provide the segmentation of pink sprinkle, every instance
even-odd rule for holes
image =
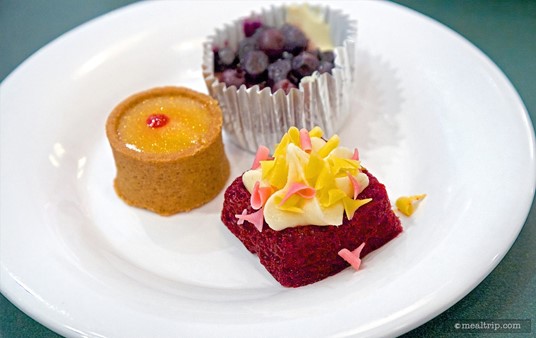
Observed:
[[[310,153],[312,149],[312,145],[311,140],[309,133],[306,129],[301,129],[300,132],[300,143],[301,147],[305,152]]]
[[[234,216],[240,220],[236,223],[240,225],[244,223],[244,221],[247,221],[255,226],[259,232],[262,232],[262,229],[264,221],[263,213],[263,209],[262,208],[257,211],[251,214],[246,214],[246,210],[245,208],[241,215],[236,215]]]
[[[345,248],[341,249],[338,253],[338,255],[351,265],[356,271],[359,270],[361,263],[360,255],[362,250],[365,245],[364,241],[359,247],[352,251],[349,251],[349,250]]]
[[[251,169],[255,170],[255,169],[259,168],[260,164],[260,161],[268,160],[270,151],[269,148],[266,147],[261,145],[258,149],[256,155]]]
[[[258,181],[256,181],[254,186],[253,191],[251,195],[250,202],[253,209],[258,210],[262,205],[261,197],[259,193],[260,182]]]
[[[247,213],[247,209],[245,209],[243,210],[241,215],[235,214],[235,217],[238,218],[238,222],[237,223],[238,225],[242,225],[244,222],[244,218],[243,218]]]
[[[355,148],[354,151],[353,155],[351,159],[354,160],[359,160],[359,153],[357,148]]]
[[[352,252],[355,256],[359,258],[362,250],[364,248],[365,244],[365,242],[363,242],[360,246],[352,251]]]
[[[316,193],[315,189],[302,183],[292,183],[292,184],[286,194],[282,200],[279,205],[283,205],[292,195],[297,194],[303,198],[308,199],[310,199],[314,197]]]
[[[355,177],[353,176],[348,172],[347,173],[348,177],[353,187],[353,199],[356,199],[360,192],[360,188],[359,183]]]
[[[253,209],[257,210],[263,207],[267,200],[270,196],[272,193],[272,188],[270,187],[260,187],[260,183],[261,182],[257,181],[254,186],[250,201]]]

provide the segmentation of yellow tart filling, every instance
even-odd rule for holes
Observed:
[[[183,96],[170,96],[157,96],[148,98],[131,107],[121,116],[117,128],[118,135],[128,148],[139,152],[165,154],[180,152],[201,147],[208,142],[205,137],[210,128],[211,118],[206,112],[206,105],[198,100]],[[156,116],[165,116],[166,120],[164,125],[156,127],[150,123],[150,118]]]

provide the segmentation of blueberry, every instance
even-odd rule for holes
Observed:
[[[258,28],[262,26],[262,22],[260,20],[251,18],[252,19],[247,19],[243,21],[243,31],[246,37],[250,37],[256,32]]]
[[[295,74],[300,78],[311,75],[317,69],[319,65],[319,61],[315,55],[311,53],[304,51],[295,57],[292,61],[292,69]]]
[[[293,25],[289,24],[284,24],[280,29],[284,37],[285,41],[284,50],[295,55],[299,54],[299,53],[307,48],[308,40],[304,33],[297,27]]]
[[[234,63],[236,56],[234,52],[231,48],[227,47],[223,47],[225,48],[221,48],[218,52],[218,56],[220,64],[227,67],[232,65]]]
[[[291,69],[291,60],[279,59],[273,63],[268,66],[268,78],[274,82],[272,83],[275,83],[279,81],[287,78],[287,76]]]
[[[287,77],[289,81],[290,81],[297,86],[299,83],[301,79],[302,78],[298,76],[293,72],[292,71],[288,73]]]
[[[250,38],[245,38],[239,42],[238,51],[239,62],[242,63],[246,54],[250,52],[251,51],[256,50],[258,49],[258,45],[256,39],[252,37],[248,37]]]
[[[243,60],[242,66],[248,75],[255,77],[262,75],[266,70],[268,66],[269,62],[269,58],[264,52],[256,50],[248,52],[245,56]]]
[[[291,59],[295,56],[293,54],[286,51],[285,50],[282,54],[281,58],[284,59],[289,60],[293,60]]]
[[[333,63],[325,61],[321,61],[320,64],[317,69],[320,74],[325,73],[327,73],[326,72],[331,74],[331,71],[334,67]]]
[[[278,58],[282,54],[285,43],[285,39],[281,31],[278,29],[270,27],[270,28],[265,29],[259,34],[257,42],[259,49],[265,52],[270,58],[274,59]]]
[[[335,56],[333,51],[324,51],[319,53],[319,57],[320,61],[325,61],[330,63],[334,63],[334,60]]]
[[[220,81],[224,82],[227,86],[235,86],[238,88],[243,84],[245,84],[245,75],[243,71],[239,68],[235,69],[226,69],[221,75]]]

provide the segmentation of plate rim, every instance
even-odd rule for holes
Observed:
[[[421,13],[395,3],[383,3],[383,5],[393,6],[401,9],[410,11],[415,14],[430,21],[435,25],[439,25],[443,30],[447,30],[454,35],[460,40],[471,47],[472,51],[477,53],[495,72],[508,87],[511,93],[515,95],[516,103],[520,105],[524,114],[522,114],[524,125],[527,129],[529,138],[528,140],[532,151],[532,168],[535,169],[536,145],[534,134],[534,128],[527,110],[518,92],[508,78],[498,66],[482,51],[475,46],[464,37],[450,28],[433,19],[428,17]],[[533,201],[536,182],[536,170],[533,170],[533,174],[531,178],[532,190],[532,198],[528,198],[523,208],[524,222],[519,225],[511,241],[506,245],[507,249],[503,251],[494,264],[490,265],[488,271],[463,292],[459,294],[459,297],[448,302],[443,306],[419,321],[404,325],[398,332],[390,332],[399,334],[406,332],[428,321],[443,312],[464,297],[486,278],[501,261],[511,248],[522,229],[525,223]],[[21,70],[52,48],[58,44],[67,36],[75,34],[79,31],[85,29],[88,25],[101,24],[102,18],[109,18],[116,15],[121,15],[128,10],[141,10],[142,6],[153,5],[147,2],[135,3],[119,8],[90,20],[72,29],[53,40],[38,50],[23,62],[0,83],[0,89],[8,86]],[[15,293],[6,292],[3,284],[0,284],[2,293],[6,298],[25,313],[43,325],[57,332],[68,335],[75,333],[79,333],[59,322],[52,322],[48,321],[45,315],[31,309],[30,305],[21,300],[16,297]],[[29,291],[17,281],[14,282],[25,292]]]

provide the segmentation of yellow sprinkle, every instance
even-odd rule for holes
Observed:
[[[267,181],[270,185],[275,187],[279,189],[282,189],[286,183],[287,178],[288,174],[288,167],[284,156],[280,156],[275,158],[275,160],[264,161],[260,161],[261,168],[262,172],[262,178]]]
[[[370,198],[359,200],[360,199],[355,200],[346,196],[342,199],[347,219],[352,219],[356,210],[360,207],[372,201],[372,199]]]
[[[277,188],[278,189],[282,189],[285,185],[287,180],[288,174],[288,168],[286,158],[282,156],[276,158],[273,168],[271,170],[268,178],[269,184]]]
[[[341,158],[335,158],[330,158],[329,162],[330,162],[332,169],[333,174],[334,173],[335,177],[342,177],[346,176],[346,173],[349,172],[353,175],[357,174],[357,171],[359,167],[359,162],[354,160]]]
[[[317,178],[316,183],[314,187],[317,191],[323,189],[329,189],[336,186],[336,182],[334,177],[327,166],[324,166],[322,170],[320,172]]]
[[[300,147],[300,134],[299,130],[295,127],[291,127],[288,131],[289,138],[292,143],[297,146]]]
[[[422,195],[404,196],[401,197],[396,200],[396,205],[397,209],[405,215],[409,217],[410,216],[414,213],[418,205],[418,203],[426,197],[426,194],[420,194]]]
[[[317,137],[319,138],[323,136],[323,132],[321,128],[317,126],[315,126],[309,133],[310,137]]]
[[[297,195],[290,196],[281,206],[282,197],[277,195],[274,197],[274,201],[276,204],[278,209],[291,212],[298,213],[302,213],[304,212],[301,205],[303,203],[304,199]]]
[[[318,154],[322,157],[326,157],[329,153],[339,145],[340,139],[338,135],[333,135],[327,142],[323,147],[318,150]]]
[[[327,207],[331,206],[336,203],[348,196],[341,190],[339,189],[330,189],[328,193],[329,198]]]
[[[305,177],[308,181],[310,186],[315,186],[318,178],[319,177],[321,172],[324,168],[325,167],[325,163],[322,158],[315,153],[311,153],[309,160],[305,168]]]
[[[275,161],[273,160],[268,160],[266,161],[260,161],[260,163],[262,174],[262,178],[263,180],[267,180],[271,173],[275,164]]]
[[[288,133],[285,133],[280,142],[275,148],[273,156],[275,157],[284,156],[286,153],[286,149],[288,145],[290,142],[290,138]]]

